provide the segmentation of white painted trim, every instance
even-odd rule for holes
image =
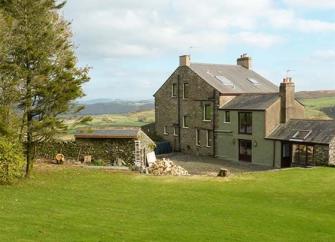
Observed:
[[[172,98],[177,97],[177,93],[174,95],[174,86],[175,84],[177,88],[177,83],[172,83],[171,97],[174,97]],[[178,93],[178,90],[176,90],[177,91]]]
[[[231,113],[230,111],[225,111],[224,114],[224,123],[226,124],[230,124],[231,122],[231,116],[230,117],[230,121],[229,122],[225,121],[227,120],[226,113],[229,112],[229,115],[231,115]]]
[[[167,132],[167,128],[169,127],[165,126],[163,128],[163,133],[164,135],[168,135],[170,133]]]
[[[206,146],[207,148],[211,148],[212,146],[209,145],[209,134],[210,130],[206,130]]]
[[[184,115],[183,118],[183,128],[185,128],[185,129],[190,127],[186,126],[185,125],[185,117],[187,117],[187,115]]]

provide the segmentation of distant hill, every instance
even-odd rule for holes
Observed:
[[[328,118],[333,119],[335,119],[335,90],[325,90],[323,91],[309,91],[299,92],[296,94],[297,98],[301,100],[305,105],[306,109],[306,114],[307,118],[322,119]]]
[[[299,99],[309,99],[320,98],[331,97],[335,97],[335,90],[321,90],[319,91],[304,91],[298,92],[296,93],[296,97]]]
[[[89,101],[81,102],[81,104],[85,105],[85,109],[80,112],[80,115],[92,115],[113,114],[125,114],[129,113],[145,111],[154,109],[154,101],[152,100],[131,101],[123,100],[113,100],[103,99],[99,99],[97,100],[93,100]]]
[[[146,111],[154,109],[154,100],[142,100],[138,101],[126,100],[99,99],[98,99],[93,100],[82,101],[79,103],[85,105],[86,108],[80,112],[80,115],[92,115],[115,114],[126,114],[130,113]],[[304,91],[296,93],[296,97],[306,104],[310,110],[318,110],[320,118],[324,113],[329,117],[335,117],[335,102],[334,104],[335,96],[335,90],[322,90],[320,91]],[[318,116],[316,115],[310,115],[313,116]],[[326,99],[328,100],[321,100]]]

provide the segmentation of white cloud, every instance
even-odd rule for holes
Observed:
[[[128,0],[124,1],[106,0],[93,1],[89,0],[83,0],[79,2],[69,1],[65,12],[65,16],[73,19],[73,26],[76,42],[79,46],[80,54],[91,58],[95,56],[101,58],[116,58],[134,56],[150,56],[158,53],[181,52],[194,45],[202,52],[214,51],[218,48],[223,49],[230,43],[236,43],[236,38],[240,37],[240,43],[244,43],[261,48],[267,48],[279,43],[279,37],[273,34],[263,33],[259,28],[261,19],[266,18],[265,12],[273,7],[271,0],[256,0],[251,2],[242,0],[210,0],[203,2],[193,0],[173,1],[164,0],[158,1],[148,0],[142,1]]]
[[[315,8],[324,9],[335,8],[335,1],[333,0],[285,0],[284,2],[289,6],[303,8]]]
[[[242,32],[232,37],[238,43],[245,43],[252,46],[262,46],[266,48],[270,47],[276,44],[282,43],[286,40],[285,39],[279,36],[272,35],[268,34],[253,32]]]
[[[154,89],[149,83],[154,83],[156,88],[159,84],[155,81],[160,80],[169,74],[160,69],[161,74],[150,72],[132,71],[134,65],[125,65],[134,60],[142,63],[149,60],[159,60],[163,56],[182,54],[188,51],[190,46],[195,47],[196,53],[203,56],[220,55],[231,48],[245,48],[249,52],[265,49],[274,51],[283,43],[289,42],[292,35],[297,36],[301,33],[308,34],[335,33],[335,22],[328,22],[309,15],[309,18],[304,17],[298,8],[305,7],[315,7],[327,9],[334,7],[335,0],[329,1],[285,0],[286,6],[279,5],[277,0],[209,0],[205,1],[191,0],[83,0],[68,1],[64,13],[66,18],[73,21],[72,26],[80,60],[89,61],[89,65],[94,67],[93,73],[94,78],[102,80],[108,77],[108,87],[100,87],[101,92],[115,86],[116,93],[130,86],[137,87],[133,90],[140,90],[147,93],[152,93]],[[104,63],[105,60],[119,62],[110,64],[118,67],[112,72],[107,71],[110,67]],[[125,67],[122,75],[117,74],[121,62]],[[146,91],[140,89],[147,88]]]
[[[277,34],[267,33],[265,29],[274,28],[279,28],[297,30],[303,32],[320,32],[335,31],[335,23],[318,20],[299,18],[293,10],[278,8],[273,0],[255,0],[251,1],[239,0],[209,0],[205,1],[185,0],[162,0],[158,1],[150,0],[139,1],[135,0],[101,0],[95,1],[85,0],[79,2],[70,0],[64,14],[72,19],[76,40],[79,45],[80,54],[91,57],[96,56],[104,58],[116,58],[134,56],[150,56],[158,53],[181,52],[191,46],[197,46],[199,51],[207,52],[214,51],[218,48],[223,49],[229,44],[238,42],[261,48],[268,48],[282,42],[283,38]],[[295,0],[296,4],[304,1]],[[239,36],[241,40],[236,41]]]

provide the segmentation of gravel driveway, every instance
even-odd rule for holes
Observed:
[[[271,170],[271,168],[253,164],[242,162],[236,162],[226,161],[210,157],[200,157],[186,154],[178,153],[173,153],[171,154],[161,155],[157,158],[161,159],[166,158],[172,160],[176,164],[184,168],[192,175],[204,175],[217,176],[218,172],[222,168],[228,169],[231,173],[235,174],[249,172],[263,171],[267,170]]]

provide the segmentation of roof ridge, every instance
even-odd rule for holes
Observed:
[[[294,121],[292,120],[301,121],[324,121],[331,122],[335,122],[335,120],[333,119],[312,119],[314,118],[309,119],[305,118],[307,119],[302,119],[294,118],[289,120],[292,121],[290,120]]]
[[[238,65],[228,64],[222,64],[208,63],[203,63],[197,62],[193,63],[192,61],[191,65],[195,65],[193,64],[198,65],[196,64],[201,65],[206,65],[221,66],[225,66],[238,67],[242,67]]]
[[[271,93],[272,92],[268,93],[243,93],[238,96],[244,96],[251,95],[249,96],[254,95],[274,95],[272,96],[278,95],[279,97],[280,93],[279,92],[275,92]]]

